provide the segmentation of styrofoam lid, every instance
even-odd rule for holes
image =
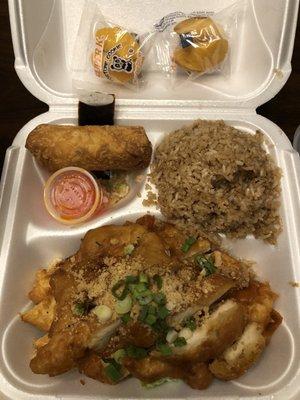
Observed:
[[[123,88],[114,90],[120,103],[133,105],[148,104],[163,105],[175,104],[182,106],[189,105],[211,107],[236,108],[255,108],[274,96],[283,86],[292,70],[290,64],[297,17],[298,0],[249,0],[240,15],[240,22],[234,48],[231,55],[231,73],[227,78],[219,74],[203,76],[199,79],[172,90],[157,71],[147,71],[148,85],[138,92]],[[72,85],[71,72],[71,62],[74,44],[85,0],[54,0],[50,1],[30,0],[9,0],[12,34],[16,59],[15,69],[23,83],[36,97],[50,105],[73,104],[77,101]],[[142,7],[140,0],[99,0],[103,15],[114,22],[138,33],[153,29],[153,24],[163,16],[174,11],[190,12],[199,10],[216,12],[233,4],[234,0],[222,0],[200,1],[188,0],[184,2],[177,0],[144,0]]]
[[[299,125],[296,130],[294,135],[293,144],[294,149],[300,154],[300,125]]]

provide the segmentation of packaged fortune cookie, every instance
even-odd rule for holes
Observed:
[[[99,4],[93,0],[86,0],[82,16],[74,51],[72,67],[72,73],[73,83],[76,89],[83,89],[93,90],[98,88],[102,91],[112,92],[111,84],[120,85],[137,88],[144,80],[142,74],[145,57],[149,49],[151,38],[155,32],[144,34],[139,34],[128,28],[126,28],[105,19],[99,8]]]
[[[195,72],[201,74],[211,72],[219,68],[228,55],[229,45],[222,28],[215,23],[211,17],[194,17],[183,20],[174,26],[174,31],[178,36],[178,42],[174,49],[172,56],[175,64],[188,72]]]
[[[91,61],[96,75],[100,78],[105,78],[113,82],[123,84],[136,82],[140,74],[142,68],[144,56],[140,48],[139,40],[136,34],[128,32],[126,29],[116,26],[108,26],[97,29],[95,33],[95,43],[94,50],[91,56]]]
[[[158,67],[176,82],[177,78],[194,79],[205,74],[220,74],[226,76],[230,74],[232,49],[236,44],[236,39],[238,35],[239,16],[240,12],[246,4],[246,0],[238,4],[236,3],[229,7],[216,13],[212,12],[194,11],[188,14],[179,11],[167,15],[154,25],[155,29],[158,31],[158,35],[155,48],[156,52],[156,59]]]

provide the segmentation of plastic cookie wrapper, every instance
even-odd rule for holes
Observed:
[[[158,33],[155,46],[156,62],[158,67],[171,81],[173,86],[186,80],[194,80],[205,74],[220,74],[226,78],[231,74],[232,64],[232,60],[235,56],[241,31],[241,21],[243,17],[243,13],[248,5],[248,0],[243,0],[232,5],[218,12],[214,13],[207,11],[195,11],[188,14],[181,12],[174,12],[162,18],[159,22],[154,25]]]
[[[81,89],[91,90],[99,88],[102,92],[112,93],[112,84],[116,85],[113,92],[117,92],[117,86],[125,86],[130,88],[137,89],[145,83],[145,75],[143,69],[145,58],[151,47],[152,39],[156,31],[144,34],[140,34],[131,30],[130,28],[122,27],[105,19],[101,12],[99,4],[93,0],[86,0],[74,49],[72,65],[72,75],[73,85],[76,90]]]

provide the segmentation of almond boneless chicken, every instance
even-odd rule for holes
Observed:
[[[134,222],[121,226],[111,225],[98,228],[87,232],[77,253],[61,262],[51,269],[38,272],[30,297],[43,312],[28,311],[21,315],[23,320],[43,329],[46,334],[35,342],[35,354],[30,363],[32,371],[39,374],[58,375],[74,368],[92,378],[108,384],[115,384],[131,375],[150,385],[168,378],[181,379],[194,389],[205,389],[216,378],[223,380],[235,379],[247,371],[258,359],[281,321],[280,315],[272,309],[276,297],[268,284],[257,281],[250,267],[218,248],[208,240],[200,237],[187,237],[186,233],[167,223],[158,221],[148,215]]]

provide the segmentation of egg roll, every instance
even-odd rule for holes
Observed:
[[[50,172],[54,172],[62,168],[70,166],[76,166],[91,171],[120,170],[127,171],[145,168],[149,165],[151,159],[152,147],[143,127],[135,126],[82,126],[60,125],[43,124],[38,126],[28,135],[25,146],[33,155],[39,164],[46,168]]]

